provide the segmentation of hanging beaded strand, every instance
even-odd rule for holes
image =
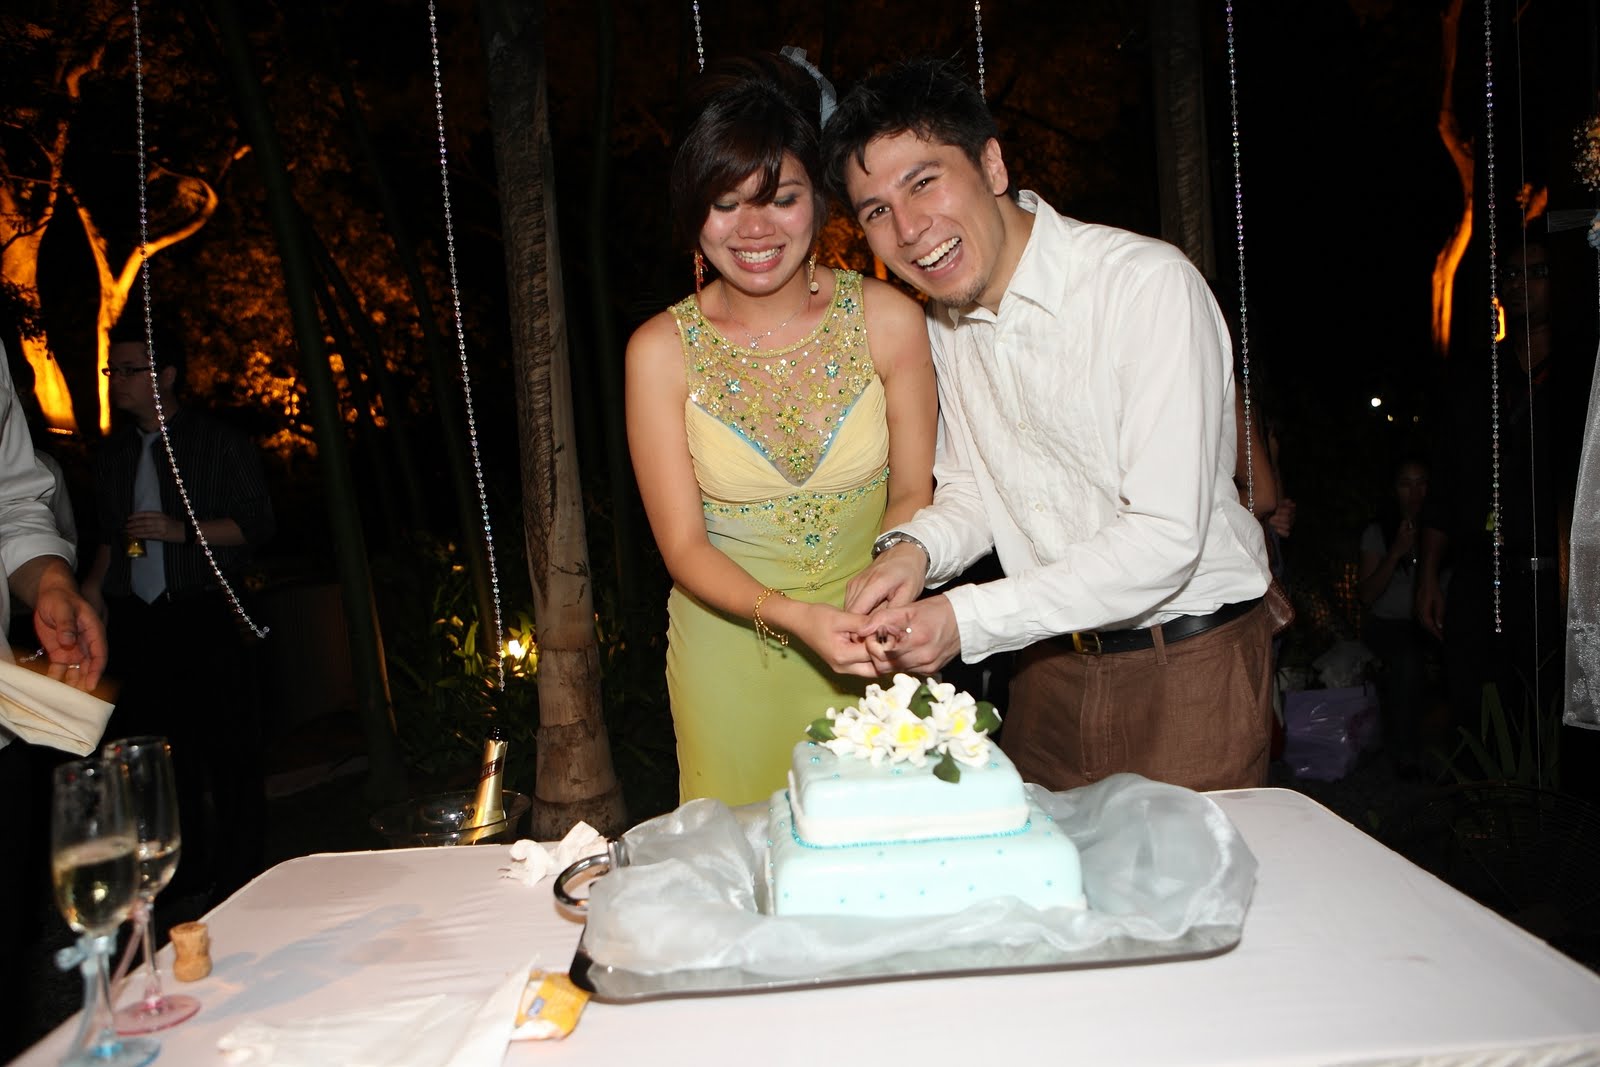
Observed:
[[[981,7],[981,0],[974,0],[973,6],[974,10],[976,45],[977,64],[980,95],[986,95],[986,76]]]
[[[1502,633],[1502,616],[1501,545],[1503,536],[1500,501],[1500,449],[1499,310],[1496,298],[1499,284],[1496,202],[1495,112],[1492,19],[1492,0],[1484,0],[1485,97],[1486,117],[1485,137],[1486,209],[1488,227],[1489,317],[1491,392],[1491,461],[1492,583],[1494,610],[1494,633]]]
[[[184,479],[179,469],[171,440],[159,384],[159,373],[154,342],[148,235],[147,181],[141,12],[139,0],[133,0],[132,11],[135,67],[140,271],[147,357],[160,435],[181,503],[196,540],[221,588],[237,616],[257,638],[264,638],[271,629],[254,621],[245,609],[232,585],[223,574],[207,538],[201,529]]]
[[[1534,402],[1534,368],[1532,362],[1532,316],[1523,314],[1524,349],[1529,355],[1529,365],[1524,377],[1528,418],[1528,501],[1530,572],[1535,578],[1530,582],[1532,646],[1534,650],[1540,649],[1540,586],[1537,579],[1540,551],[1536,434],[1538,430],[1537,413]],[[1520,109],[1524,96],[1522,81],[1522,54],[1519,19],[1512,21],[1513,69],[1517,82],[1514,97],[1519,109],[1516,126],[1519,189],[1531,188],[1526,179],[1525,125]],[[1527,274],[1527,232],[1525,226],[1518,225],[1525,300],[1531,280]],[[1544,707],[1536,651],[1530,675],[1534,708]],[[1535,732],[1536,766],[1540,769],[1538,785],[1543,786],[1542,736]]]
[[[1243,429],[1248,509],[1254,515],[1253,411],[1250,383],[1250,371],[1243,198],[1242,185],[1242,167],[1234,13],[1232,0],[1228,0],[1226,11],[1227,49],[1229,71],[1232,157],[1233,164],[1236,252],[1238,274],[1241,372],[1244,416]]]
[[[699,73],[704,74],[705,56],[700,7],[698,0],[693,0],[692,8],[696,42],[696,49]]]
[[[504,692],[505,684],[501,596],[493,537],[477,432],[470,371],[466,350],[454,238],[442,93],[442,78],[438,42],[436,8],[434,0],[429,0],[428,15],[439,162],[453,319],[464,399],[473,469],[492,588],[494,639],[497,689]]]

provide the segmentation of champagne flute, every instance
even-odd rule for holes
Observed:
[[[146,972],[145,987],[142,999],[115,1012],[117,1031],[122,1034],[143,1034],[171,1027],[193,1016],[200,1008],[199,1000],[189,995],[163,995],[154,943],[154,899],[172,878],[179,860],[181,841],[174,772],[169,743],[162,737],[142,736],[113,741],[102,748],[102,756],[126,768],[132,800],[132,814],[137,827],[139,883],[131,914],[139,929]]]
[[[128,917],[135,898],[138,873],[136,853],[138,843],[125,769],[116,763],[97,759],[70,761],[55,769],[51,821],[52,878],[58,909],[79,938],[77,945],[58,952],[57,965],[63,969],[79,966],[84,978],[84,1005],[79,1029],[63,1067],[141,1067],[157,1057],[160,1045],[146,1038],[121,1039],[115,1029],[109,992],[108,957],[114,948],[116,930]]]

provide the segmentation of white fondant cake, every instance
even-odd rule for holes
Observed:
[[[1039,909],[1086,906],[1077,847],[1042,810],[1027,801],[1014,765],[992,744],[983,763],[965,765],[956,783],[936,778],[933,764],[890,763],[838,756],[822,745],[804,741],[794,749],[789,790],[776,791],[770,800],[767,878],[771,911],[776,915],[839,914],[893,917],[954,913],[971,905],[1010,896]]]

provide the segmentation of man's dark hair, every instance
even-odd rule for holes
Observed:
[[[817,82],[799,66],[778,56],[763,54],[726,61],[704,76],[696,94],[693,120],[680,140],[670,177],[671,210],[675,239],[686,249],[695,249],[711,204],[755,174],[762,176],[755,200],[760,205],[775,199],[785,154],[794,155],[812,183],[816,230],[820,232],[827,216],[827,198],[821,181],[819,127],[820,90]]]
[[[158,368],[173,367],[175,371],[175,387],[184,385],[187,361],[186,352],[180,339],[176,333],[164,326],[160,318],[154,318],[149,340],[153,340],[155,354],[153,360]],[[134,343],[144,346],[148,344],[143,313],[130,304],[129,313],[120,318],[111,328],[109,340],[111,344]]]
[[[866,78],[843,99],[824,130],[823,157],[828,188],[844,202],[850,204],[844,173],[851,162],[863,167],[866,147],[877,138],[911,132],[924,141],[957,147],[981,170],[985,145],[992,139],[998,140],[999,131],[983,97],[952,61],[929,58],[908,60]]]

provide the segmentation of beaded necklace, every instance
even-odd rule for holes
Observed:
[[[792,485],[802,485],[817,469],[844,415],[876,373],[868,348],[861,299],[861,278],[853,272],[837,271],[834,295],[816,328],[796,342],[769,351],[732,342],[707,320],[695,296],[688,297],[672,309],[684,344],[689,394],[694,403],[751,443]]]

